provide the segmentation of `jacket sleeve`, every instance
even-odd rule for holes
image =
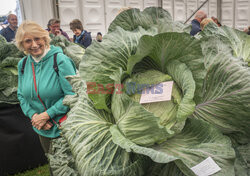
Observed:
[[[48,115],[52,118],[56,117],[58,115],[62,115],[67,113],[69,109],[69,107],[64,105],[63,104],[63,100],[66,95],[74,95],[74,93],[70,84],[65,77],[66,76],[72,75],[76,75],[76,69],[74,64],[72,60],[66,56],[62,54],[58,54],[57,56],[59,75],[59,80],[62,91],[63,89],[64,96],[59,99],[55,104],[48,109],[47,110]]]
[[[17,95],[19,102],[20,100],[20,105],[22,110],[25,115],[26,116],[30,118],[31,119],[32,117],[36,112],[26,100],[23,96],[23,90],[22,92],[23,84],[22,86],[23,81],[22,80],[23,76],[21,72],[22,65],[23,61],[23,58],[18,64],[18,86]]]
[[[90,34],[86,34],[86,36],[83,41],[83,45],[85,49],[86,48],[90,45],[91,45],[92,41],[91,35]]]
[[[70,39],[68,35],[65,31],[61,31],[63,36],[67,38],[68,41],[70,41]]]

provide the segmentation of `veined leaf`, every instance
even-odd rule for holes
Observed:
[[[134,176],[143,175],[148,162],[151,163],[146,157],[132,153],[127,153],[124,149],[113,143],[111,134],[109,130],[110,126],[115,123],[112,115],[102,110],[95,109],[92,102],[88,98],[86,93],[82,87],[86,87],[79,77],[71,77],[70,81],[73,86],[73,88],[79,97],[71,96],[66,97],[64,101],[67,105],[72,103],[75,105],[68,114],[68,119],[62,123],[62,132],[68,142],[76,163],[77,169],[80,175],[87,176],[105,175],[114,176],[125,176],[129,175]],[[79,86],[80,81],[82,89],[75,90],[74,88],[78,86]],[[77,86],[73,85],[77,83]]]
[[[191,72],[185,64],[180,62],[177,60],[171,60],[167,68],[169,75],[173,77],[173,79],[181,89],[183,93],[183,97],[181,97],[180,104],[176,105],[176,115],[170,116],[169,112],[164,113],[168,107],[169,105],[162,109],[156,107],[163,105],[164,102],[156,103],[155,108],[147,108],[156,111],[150,112],[146,109],[147,104],[143,106],[129,97],[126,93],[116,89],[113,94],[112,99],[111,107],[117,125],[123,134],[129,139],[137,144],[145,146],[149,146],[155,143],[160,143],[164,141],[177,133],[181,131],[185,123],[186,118],[193,113],[195,104],[194,104],[193,100],[195,88],[195,83],[192,76]],[[114,79],[116,85],[122,85],[122,81],[120,80],[124,77],[121,69],[117,73],[110,78]],[[149,74],[146,79],[151,79]],[[155,115],[157,114],[162,114],[159,116]],[[154,103],[149,103],[153,106]]]
[[[53,154],[48,154],[49,161],[51,169],[52,169],[53,175],[60,176],[80,176],[76,168],[74,160],[68,144],[65,138],[63,136],[59,138],[57,138],[52,140],[52,149]]]
[[[129,9],[120,13],[120,14],[116,16],[116,17],[112,22],[109,27],[108,31],[111,32],[115,30],[118,25],[120,27],[127,31],[132,31],[138,28],[139,26],[145,29],[149,29],[152,26],[163,22],[159,20],[164,20],[164,22],[171,22],[172,20],[172,18],[168,11],[165,10],[161,8],[153,7],[148,7],[142,12],[140,12],[140,10],[135,8]]]
[[[244,139],[249,141],[250,132],[250,97],[249,99],[250,91],[250,73],[247,67],[243,66],[241,61],[227,55],[221,54],[210,54],[214,51],[208,51],[209,52],[204,54],[209,60],[211,58],[207,56],[211,56],[213,60],[212,64],[207,68],[208,70],[206,77],[204,81],[203,98],[202,103],[198,104],[195,109],[193,116],[197,118],[201,118],[209,122],[217,127],[225,134],[235,134],[238,141]]]
[[[168,163],[174,161],[181,171],[186,175],[191,176],[195,174],[189,169],[198,164],[210,156],[222,169],[222,170],[213,175],[218,176],[234,176],[234,160],[235,154],[230,141],[228,137],[222,135],[218,130],[208,123],[201,120],[189,119],[186,124],[182,132],[169,139],[165,142],[161,144],[149,147],[144,147],[137,145],[122,135],[119,129],[116,125],[111,126],[111,130],[112,136],[113,141],[121,147],[125,149],[129,152],[133,152],[149,156],[153,161],[160,163]]]
[[[146,31],[140,27],[136,30],[132,32],[128,31],[124,31],[124,30],[118,27],[116,31],[112,33],[105,35],[102,42],[94,42],[86,51],[80,64],[79,68],[82,79],[95,84],[95,88],[99,84],[105,87],[109,84],[113,85],[114,81],[110,77],[118,68],[122,68],[123,70],[127,70],[127,59],[136,52],[137,45],[139,40],[142,35],[147,34],[152,34],[156,33],[152,30],[150,31]],[[104,109],[109,111],[109,107],[107,107],[107,100],[111,94],[94,93],[89,95],[93,101],[96,108],[100,109]]]
[[[213,37],[218,39],[228,46],[232,49],[232,53],[235,57],[239,58],[243,58],[244,61],[249,62],[250,62],[250,36],[243,32],[236,29],[231,28],[227,26],[218,27],[217,25],[210,23],[209,23],[200,34],[201,36],[205,37],[209,37],[209,38]]]
[[[176,165],[174,162],[169,162],[171,163],[163,164],[157,163],[153,163],[153,164],[147,172],[148,173],[144,176],[185,176],[181,171]]]

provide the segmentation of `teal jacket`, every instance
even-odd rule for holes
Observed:
[[[58,123],[59,119],[63,116],[69,111],[69,107],[63,105],[63,100],[66,95],[73,95],[74,93],[70,84],[65,78],[65,76],[72,75],[76,75],[76,70],[75,66],[73,62],[70,58],[63,54],[62,49],[58,47],[51,45],[49,52],[44,56],[40,62],[36,63],[30,55],[28,55],[23,74],[21,72],[22,67],[24,58],[18,63],[18,89],[17,94],[23,113],[31,119],[35,113],[41,113],[45,111],[44,107],[38,98],[34,87],[32,67],[32,62],[34,63],[36,78],[37,89],[40,96],[47,109],[48,115]],[[34,127],[33,128],[37,134],[47,137],[52,138],[60,136],[60,131],[55,123],[51,119],[50,121],[55,125],[49,130],[39,130]],[[57,53],[57,61],[59,72],[59,77],[53,67],[54,60],[53,59],[55,53]]]

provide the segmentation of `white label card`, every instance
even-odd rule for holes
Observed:
[[[213,174],[221,170],[221,169],[215,162],[211,157],[209,157],[197,165],[191,168],[192,171],[198,176],[208,176]]]
[[[171,100],[172,89],[173,85],[173,81],[169,81],[167,82],[163,82],[152,87],[144,89],[142,92],[141,98],[140,100],[140,104],[156,102],[164,101],[168,101]]]

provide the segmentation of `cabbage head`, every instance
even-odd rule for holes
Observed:
[[[213,175],[220,176],[247,175],[248,167],[238,167],[243,162],[242,166],[247,166],[246,154],[248,150],[250,123],[249,119],[250,109],[250,72],[243,60],[236,58],[245,54],[235,54],[240,52],[234,52],[228,42],[212,37],[203,36],[196,38],[189,35],[188,26],[178,22],[173,22],[169,13],[161,8],[150,7],[141,12],[137,9],[130,9],[119,14],[110,25],[108,34],[104,36],[102,43],[95,42],[87,49],[79,66],[80,75],[68,78],[76,94],[65,98],[64,103],[70,106],[71,110],[68,114],[68,118],[62,125],[62,133],[66,139],[74,159],[77,172],[81,175],[125,175],[195,175],[191,168],[210,156],[219,166],[221,170]],[[138,103],[143,89],[166,81],[174,81],[171,101],[144,104]]]
[[[25,56],[24,53],[18,50],[14,43],[10,43],[6,41],[4,37],[0,35],[0,76],[1,74],[0,81],[0,104],[18,104],[17,93],[18,76],[17,65],[20,60]]]

